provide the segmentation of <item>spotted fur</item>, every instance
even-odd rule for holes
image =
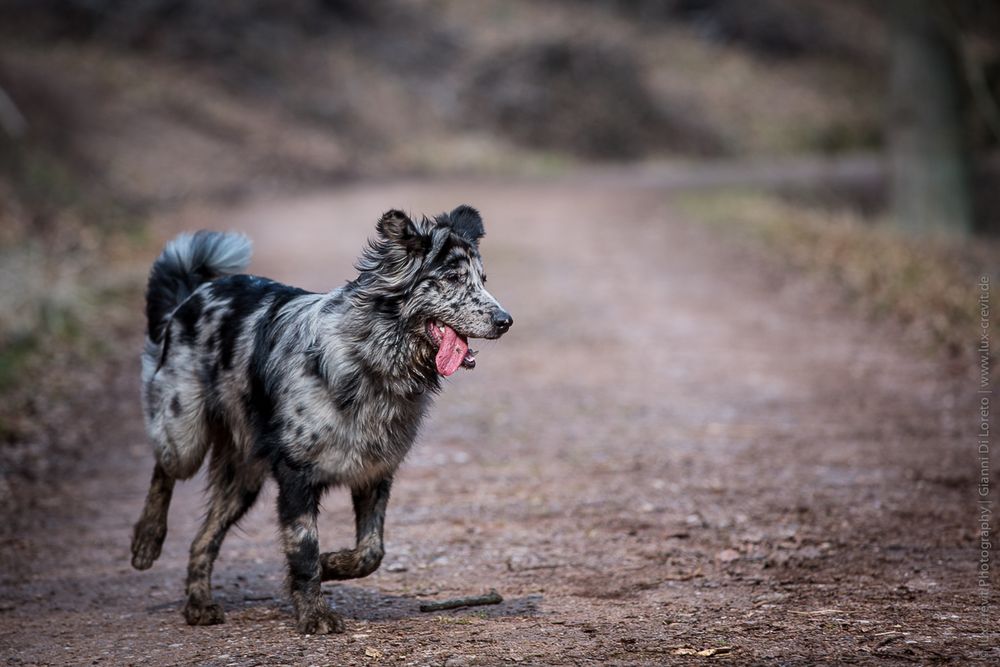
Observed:
[[[272,476],[278,483],[278,514],[288,567],[288,583],[300,633],[342,632],[344,622],[322,600],[320,581],[364,577],[377,569],[383,556],[382,529],[393,476],[414,442],[422,419],[440,385],[428,322],[441,321],[467,337],[499,338],[513,321],[488,291],[478,246],[484,231],[479,213],[462,205],[450,213],[415,222],[400,211],[389,211],[377,222],[377,234],[357,261],[358,278],[326,294],[313,293],[243,273],[250,260],[250,243],[244,236],[203,231],[172,240],[152,267],[147,294],[148,335],[142,357],[142,404],[156,463],[145,507],[133,533],[132,564],[138,569],[149,568],[160,554],[174,482],[196,474],[210,450],[209,501],[205,520],[191,547],[184,616],[193,625],[221,623],[225,615],[211,595],[211,571],[227,530],[251,508],[265,479]],[[350,489],[356,514],[356,548],[321,554],[316,519],[322,493],[335,485]]]

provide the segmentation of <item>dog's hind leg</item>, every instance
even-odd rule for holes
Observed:
[[[167,530],[167,516],[175,481],[191,478],[201,466],[208,448],[207,428],[203,416],[203,407],[199,401],[190,401],[185,407],[179,390],[167,400],[161,386],[149,381],[145,387],[143,400],[156,463],[143,511],[134,528],[131,547],[133,567],[140,570],[148,569],[159,556]]]
[[[266,474],[266,469],[259,465],[238,460],[238,453],[230,448],[223,448],[217,445],[213,451],[210,474],[210,502],[206,518],[191,546],[187,582],[187,600],[184,610],[185,619],[189,625],[210,625],[224,622],[224,613],[222,607],[212,599],[211,578],[213,566],[228,529],[240,519],[255,502]]]
[[[358,578],[366,576],[378,569],[384,555],[383,536],[384,518],[391,488],[392,478],[388,477],[364,487],[351,491],[356,521],[356,548],[324,553],[320,558],[323,580],[338,580]]]
[[[131,547],[133,567],[139,570],[149,569],[160,554],[167,530],[167,516],[175,481],[158,462],[155,467],[143,511],[134,529]]]

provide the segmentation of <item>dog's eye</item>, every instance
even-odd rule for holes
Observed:
[[[457,274],[448,274],[444,276],[444,280],[452,284],[457,284],[463,282],[464,276]]]

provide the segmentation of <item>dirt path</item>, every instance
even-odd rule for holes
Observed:
[[[839,663],[884,660],[972,663],[1000,660],[998,649],[976,607],[973,382],[949,378],[938,365],[899,345],[888,332],[851,319],[822,290],[779,279],[672,213],[668,194],[590,181],[583,187],[451,183],[368,186],[311,198],[260,204],[208,216],[214,227],[246,229],[257,242],[253,271],[317,290],[343,281],[377,214],[392,205],[430,214],[467,201],[485,212],[488,234],[483,246],[491,287],[515,316],[515,328],[501,343],[484,345],[477,369],[450,380],[417,447],[399,475],[387,522],[387,557],[380,572],[364,580],[325,587],[329,599],[350,619],[346,635],[304,638],[294,634],[282,589],[283,570],[269,493],[224,545],[215,580],[229,620],[223,627],[189,628],[180,615],[185,556],[200,513],[198,482],[178,487],[163,557],[150,572],[133,572],[128,565],[129,531],[139,511],[152,461],[139,422],[135,363],[105,379],[106,430],[65,490],[19,539],[3,547],[11,567],[0,583],[0,648],[10,664],[648,664],[704,663],[681,650],[732,647],[717,662]],[[324,550],[350,541],[353,522],[344,492],[332,492],[320,521]],[[507,600],[500,606],[427,615],[417,611],[419,599],[475,594],[495,587]],[[205,211],[172,224],[204,224]]]

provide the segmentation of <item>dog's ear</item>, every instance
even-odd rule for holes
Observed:
[[[397,210],[390,210],[381,217],[376,226],[378,234],[384,239],[403,248],[408,252],[416,253],[426,251],[428,239],[420,231],[412,220],[404,212]]]
[[[449,214],[452,230],[478,249],[479,241],[484,235],[485,231],[482,219],[478,211],[470,206],[466,205],[460,205]]]

